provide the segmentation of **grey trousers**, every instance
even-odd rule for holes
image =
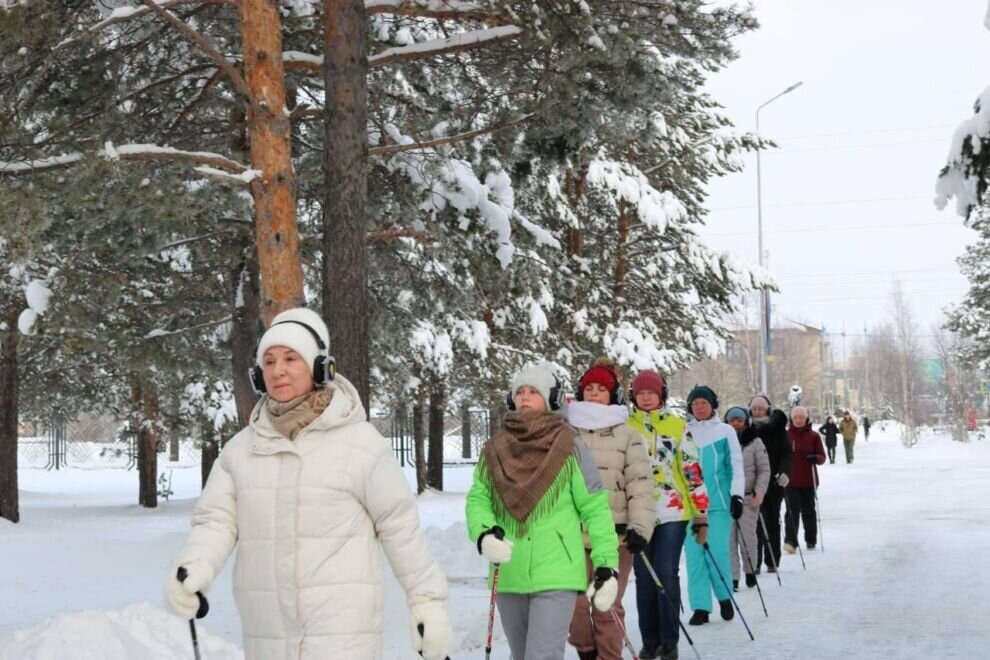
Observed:
[[[742,532],[742,538],[740,538],[734,521],[731,528],[729,546],[730,550],[732,575],[734,580],[740,580],[740,562],[744,568],[744,573],[756,573],[759,567],[758,560],[757,529],[760,507],[746,503],[743,508],[743,514],[737,521]],[[752,567],[747,560],[747,553],[752,562]]]
[[[563,660],[567,637],[577,595],[575,591],[547,591],[528,594],[498,593],[497,604],[503,629],[509,644],[513,660]]]

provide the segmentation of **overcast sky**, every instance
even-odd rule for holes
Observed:
[[[945,160],[954,126],[970,115],[974,99],[990,82],[990,33],[982,26],[987,0],[833,0],[826,2],[755,0],[755,13],[762,27],[736,41],[741,58],[711,80],[709,90],[740,129],[754,129],[756,107],[799,80],[803,86],[768,105],[760,113],[761,133],[777,141],[779,148],[762,154],[764,248],[769,252],[768,267],[782,289],[773,299],[775,319],[794,319],[853,337],[888,319],[893,278],[899,279],[925,335],[943,318],[942,307],[961,298],[967,287],[955,260],[976,236],[951,209],[939,213],[932,204],[935,178]],[[701,233],[711,245],[757,260],[756,158],[751,156],[744,172],[716,181],[710,188],[711,219]]]

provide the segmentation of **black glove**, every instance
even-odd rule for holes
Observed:
[[[594,586],[595,590],[600,589],[605,582],[612,578],[618,579],[618,572],[614,569],[606,567],[600,567],[595,570],[594,577]]]
[[[628,529],[625,535],[625,544],[628,550],[633,554],[638,554],[644,550],[648,543],[648,540],[644,538],[633,529]]]
[[[731,497],[730,510],[731,516],[734,520],[738,520],[742,516],[743,510],[743,501],[742,497],[736,495]]]
[[[814,453],[808,453],[805,458],[808,462],[812,464],[817,464],[818,460],[818,455]]]

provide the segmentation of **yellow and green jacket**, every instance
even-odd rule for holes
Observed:
[[[644,438],[651,463],[657,507],[657,524],[682,521],[706,515],[709,505],[709,499],[702,472],[699,449],[687,429],[686,420],[662,410],[647,412],[636,410],[629,417],[628,425]]]

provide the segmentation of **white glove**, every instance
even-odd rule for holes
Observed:
[[[617,575],[613,569],[605,568],[597,568],[595,575],[595,579],[586,591],[586,595],[597,610],[604,612],[610,611],[616,599],[618,592],[618,586]]]
[[[789,483],[789,475],[782,473],[778,475],[777,482],[779,486],[783,487],[787,487]]]
[[[196,594],[197,591],[205,593],[209,588],[215,576],[212,568],[207,562],[200,560],[192,560],[172,567],[165,586],[165,606],[169,612],[184,619],[193,619],[199,608],[199,599]],[[185,567],[187,574],[186,579],[182,582],[178,581],[177,570],[179,566]]]
[[[410,615],[414,650],[418,652],[427,660],[443,660],[448,656],[452,646],[452,627],[445,601],[431,600],[410,606]],[[420,626],[423,626],[420,634]]]
[[[486,533],[482,540],[480,545],[481,553],[491,562],[497,564],[501,564],[509,562],[511,558],[513,545],[510,540],[500,539],[493,533]]]

